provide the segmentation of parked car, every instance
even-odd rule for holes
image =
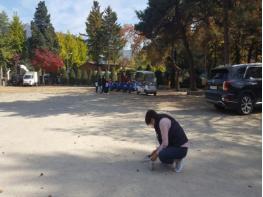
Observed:
[[[208,102],[213,103],[216,108],[220,108],[233,109],[237,110],[241,114],[245,115],[251,113],[256,106],[262,104],[262,63],[252,63],[250,64],[241,64],[229,66],[221,66],[216,68],[211,71],[211,77],[208,81],[208,88],[205,93],[205,96]]]
[[[19,86],[23,84],[23,75],[13,75],[8,83],[14,86]]]
[[[137,94],[143,93],[148,94],[154,94],[156,97],[157,91],[157,87],[155,73],[150,71],[137,71],[135,76],[135,80],[137,81],[136,89],[137,87]]]

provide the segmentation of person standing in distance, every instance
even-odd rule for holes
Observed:
[[[186,156],[188,151],[189,144],[188,139],[183,129],[180,125],[174,118],[167,114],[160,114],[153,110],[147,110],[145,117],[145,123],[155,129],[156,135],[160,146],[149,155],[151,161],[155,161],[159,157],[160,162],[167,164],[172,164],[173,169],[177,172],[181,172],[183,165],[183,160]]]

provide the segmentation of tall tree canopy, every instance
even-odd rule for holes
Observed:
[[[168,50],[173,60],[174,64],[178,65],[185,68],[189,68],[190,74],[190,86],[192,90],[196,89],[196,70],[202,67],[209,70],[210,68],[220,64],[237,63],[242,63],[254,61],[261,61],[261,1],[253,1],[237,0],[239,1],[227,0],[222,1],[214,0],[149,0],[147,9],[141,11],[137,11],[137,15],[140,21],[135,25],[135,29],[152,41],[149,44],[164,50]],[[152,51],[152,46],[147,48]]]
[[[34,51],[34,49],[47,49],[56,53],[58,53],[59,46],[58,43],[57,37],[55,33],[55,31],[51,23],[47,8],[44,1],[40,1],[37,7],[35,12],[33,21],[31,23],[32,36],[30,42],[31,51]]]
[[[103,18],[103,23],[104,41],[104,45],[105,43],[104,50],[104,55],[107,61],[109,62],[116,63],[116,62],[120,55],[120,52],[126,43],[121,34],[121,27],[117,22],[117,16],[116,12],[112,11],[111,7],[107,7],[104,13]]]
[[[15,15],[14,14],[13,19],[9,27],[8,34],[8,38],[11,50],[12,50],[14,54],[21,54],[23,51],[25,46],[25,42],[26,40],[24,28],[22,23],[17,15]]]
[[[3,11],[1,11],[0,14],[0,34],[1,36],[5,34],[6,33],[7,33],[9,25],[8,17],[6,13]]]
[[[103,23],[103,14],[100,10],[100,7],[98,2],[94,0],[92,9],[90,12],[86,22],[86,30],[88,37],[87,43],[88,45],[89,50],[88,53],[92,59],[94,61],[98,64],[103,54],[104,48],[104,44]]]
[[[3,10],[1,13],[0,11],[0,84],[2,83],[3,71],[6,67],[10,58],[12,57],[12,52],[9,46],[7,33],[8,31],[9,23],[7,15]]]
[[[90,12],[86,22],[86,30],[88,37],[87,43],[89,49],[88,53],[92,60],[98,64],[102,59],[108,63],[116,63],[120,55],[121,51],[125,45],[126,41],[124,39],[122,34],[121,27],[117,22],[117,14],[110,8],[112,7],[107,7],[104,12],[100,11],[100,7],[98,2],[94,0],[92,9]]]
[[[67,34],[61,33],[57,33],[57,35],[59,43],[60,48],[59,53],[60,57],[65,61],[63,62],[68,62],[69,65],[75,65],[79,66],[87,61],[87,53],[88,51],[87,46],[82,39],[71,34],[69,33],[71,32],[67,32]]]

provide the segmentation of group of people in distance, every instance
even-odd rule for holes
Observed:
[[[130,92],[136,91],[136,87],[137,83],[135,80],[131,80],[131,78],[123,74],[116,81],[112,81],[112,80],[104,76],[100,77],[100,76],[98,77],[95,83],[96,93],[106,93],[108,94],[109,92],[114,90],[119,91],[127,92],[132,93]]]
[[[106,79],[103,75],[102,79],[100,76],[98,79],[95,83],[96,91],[96,93],[109,93],[109,85],[110,81],[106,80]]]

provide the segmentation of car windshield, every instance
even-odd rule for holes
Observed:
[[[155,79],[154,73],[149,73],[145,74],[145,81],[150,82],[154,82],[154,78]]]
[[[212,70],[211,73],[210,79],[220,79],[224,80],[227,79],[228,75],[228,70],[226,69],[214,69],[216,70]]]
[[[155,74],[152,72],[147,72],[145,73],[141,72],[137,72],[135,76],[136,81],[142,82],[146,81],[144,82],[155,82]]]
[[[143,81],[144,74],[141,72],[137,72],[135,76],[136,81]]]
[[[31,75],[26,75],[25,74],[24,79],[30,79],[34,77]]]

